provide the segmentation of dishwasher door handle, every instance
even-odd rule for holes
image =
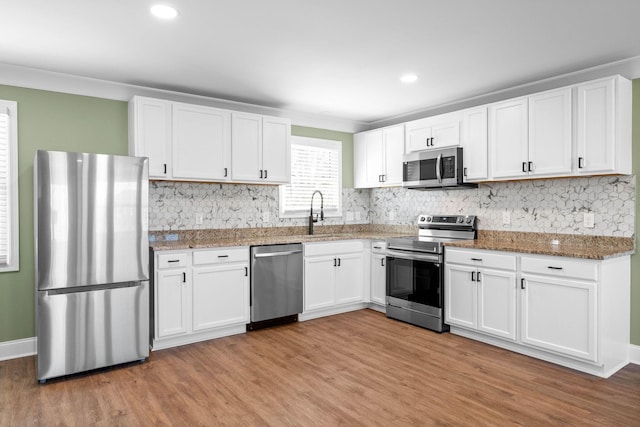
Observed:
[[[259,258],[274,257],[291,255],[299,253],[302,253],[302,250],[295,250],[291,251],[276,252],[270,253],[258,253],[254,254],[254,258]]]

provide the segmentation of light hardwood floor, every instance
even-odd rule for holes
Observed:
[[[631,364],[607,380],[574,371],[449,334],[439,334],[389,319],[369,309],[151,353],[149,361],[70,377],[40,385],[35,381],[34,356],[0,362],[0,426],[48,425],[169,425],[184,426],[207,425],[298,425],[302,426],[363,425],[513,425],[640,426],[640,366]]]

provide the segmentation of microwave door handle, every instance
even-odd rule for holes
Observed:
[[[442,154],[439,154],[436,161],[436,176],[439,183],[441,183],[442,182],[441,169]]]

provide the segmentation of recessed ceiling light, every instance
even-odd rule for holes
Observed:
[[[415,82],[418,78],[417,75],[413,74],[406,74],[400,77],[400,81],[404,83],[411,83]]]
[[[153,15],[158,18],[163,19],[173,19],[178,15],[178,11],[174,8],[170,6],[159,4],[152,6],[150,10]]]

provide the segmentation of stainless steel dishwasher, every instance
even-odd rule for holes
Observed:
[[[284,323],[297,321],[298,314],[302,312],[303,306],[303,267],[302,244],[284,244],[278,245],[252,246],[251,251],[251,321],[247,326],[247,330],[252,330]]]

